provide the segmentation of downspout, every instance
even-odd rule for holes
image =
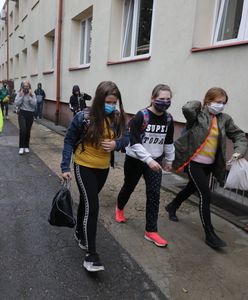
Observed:
[[[58,30],[57,49],[57,61],[56,80],[56,108],[55,121],[55,125],[58,125],[59,123],[60,102],[60,92],[61,74],[61,68],[60,70],[61,64],[61,41],[62,23],[62,14],[63,0],[59,0],[58,22]]]
[[[9,9],[9,0],[7,0],[6,3],[7,7],[6,18],[6,26],[7,42],[7,81],[9,81],[9,26],[8,21],[9,17],[8,19]]]

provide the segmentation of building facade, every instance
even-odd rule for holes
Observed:
[[[248,63],[248,0],[179,0],[175,1],[165,0],[27,0],[7,0],[1,14],[2,18],[0,30],[0,80],[13,80],[16,91],[24,79],[30,80],[34,89],[40,81],[46,92],[47,97],[44,109],[45,116],[54,121],[57,115],[59,123],[67,125],[72,116],[68,104],[73,85],[78,84],[83,91],[93,96],[98,83],[104,80],[113,80],[119,87],[122,94],[125,110],[131,114],[148,105],[153,87],[159,83],[167,83],[174,92],[170,111],[178,124],[185,122],[180,108],[188,100],[202,100],[206,91],[212,86],[220,86],[226,90],[230,99],[225,111],[232,115],[235,121],[244,131],[248,133],[247,110],[248,87],[247,83]]]

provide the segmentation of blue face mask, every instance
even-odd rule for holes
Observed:
[[[112,105],[112,104],[105,103],[105,108],[104,109],[106,114],[110,114],[116,109],[116,105]]]

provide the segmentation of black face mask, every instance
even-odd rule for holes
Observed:
[[[169,108],[171,104],[171,100],[163,100],[158,99],[154,100],[154,105],[155,109],[159,112],[164,112]]]

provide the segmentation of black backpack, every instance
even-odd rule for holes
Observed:
[[[58,226],[62,226],[72,228],[76,225],[76,221],[73,215],[72,203],[73,203],[71,195],[67,181],[56,194],[53,199],[52,204],[52,206],[48,220],[49,224],[51,225]]]

